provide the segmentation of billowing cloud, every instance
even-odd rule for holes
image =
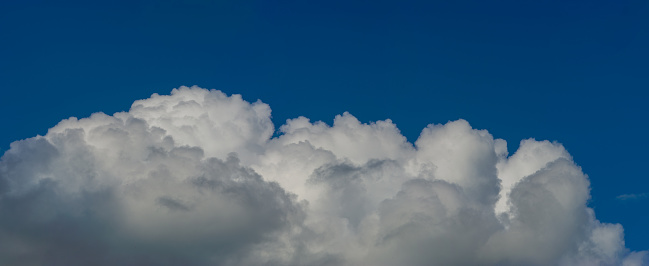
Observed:
[[[587,204],[590,197],[588,178],[560,143],[525,139],[511,156],[504,140],[495,138],[486,131],[473,129],[467,121],[461,120],[426,127],[413,145],[390,120],[364,124],[347,112],[336,117],[332,126],[303,117],[286,121],[276,138],[268,104],[246,102],[238,95],[228,96],[219,91],[182,87],[167,95],[136,101],[129,111],[108,115],[97,113],[88,118],[63,120],[44,135],[12,143],[0,161],[0,264],[5,265],[649,265],[647,251],[632,252],[625,248],[622,225],[601,223]]]

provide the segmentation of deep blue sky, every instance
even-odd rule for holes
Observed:
[[[98,110],[109,114],[128,109],[133,100],[147,98],[153,93],[167,94],[179,85],[195,85],[241,94],[248,101],[260,99],[271,106],[276,127],[299,115],[330,123],[335,115],[347,111],[366,122],[391,118],[409,140],[414,141],[426,124],[465,118],[476,128],[486,129],[496,137],[507,139],[511,153],[523,138],[556,140],[564,144],[591,179],[592,197],[590,204],[602,222],[622,223],[625,229],[627,245],[632,250],[649,249],[649,214],[649,197],[627,200],[616,199],[617,195],[649,193],[649,175],[645,169],[649,159],[648,117],[649,113],[649,1],[578,1],[574,0],[526,1],[304,1],[109,1],[0,1],[0,151],[4,152],[12,141],[41,134],[61,120],[70,116],[85,117]]]

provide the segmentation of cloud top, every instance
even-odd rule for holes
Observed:
[[[631,252],[625,248],[622,225],[600,223],[588,205],[590,185],[587,177],[560,143],[523,139],[518,150],[509,156],[506,142],[461,120],[427,126],[414,144],[408,142],[391,120],[363,123],[347,112],[336,117],[332,126],[300,116],[279,127],[280,135],[275,138],[270,107],[259,101],[249,104],[239,95],[229,96],[220,91],[182,87],[167,94],[133,102],[130,111],[109,115],[97,113],[85,119],[67,118],[43,135],[15,142],[0,160],[0,249],[0,264],[17,265],[647,265],[647,251]]]

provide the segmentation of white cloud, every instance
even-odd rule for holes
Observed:
[[[98,113],[84,119],[68,118],[49,130],[46,135],[15,142],[0,160],[0,249],[0,264],[19,265],[344,265],[647,265],[647,251],[631,252],[625,248],[622,225],[600,223],[586,204],[590,196],[588,179],[561,144],[530,139],[522,141],[519,149],[510,157],[503,139],[494,139],[487,131],[473,129],[466,120],[427,126],[413,146],[390,120],[366,124],[347,113],[336,117],[332,126],[299,117],[280,127],[281,136],[274,138],[269,106],[261,102],[248,103],[238,95],[228,96],[219,91],[182,87],[167,95],[136,101],[130,111],[107,115]]]

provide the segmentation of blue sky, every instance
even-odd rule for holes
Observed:
[[[496,137],[506,139],[511,153],[524,138],[556,140],[564,145],[591,180],[591,205],[602,222],[621,223],[625,230],[627,247],[633,250],[649,250],[649,216],[644,213],[649,205],[649,177],[644,167],[649,158],[647,132],[649,73],[649,1],[241,1],[196,1],[62,1],[1,1],[0,6],[0,120],[3,124],[0,134],[0,150],[6,151],[12,141],[43,134],[60,120],[71,116],[85,117],[98,110],[110,114],[128,109],[133,100],[147,98],[153,93],[167,94],[171,89],[184,85],[196,85],[241,94],[248,102],[260,99],[271,106],[276,127],[299,115],[331,123],[335,115],[348,111],[364,122],[390,118],[410,141],[414,141],[426,125],[464,118],[475,128],[486,129]]]

